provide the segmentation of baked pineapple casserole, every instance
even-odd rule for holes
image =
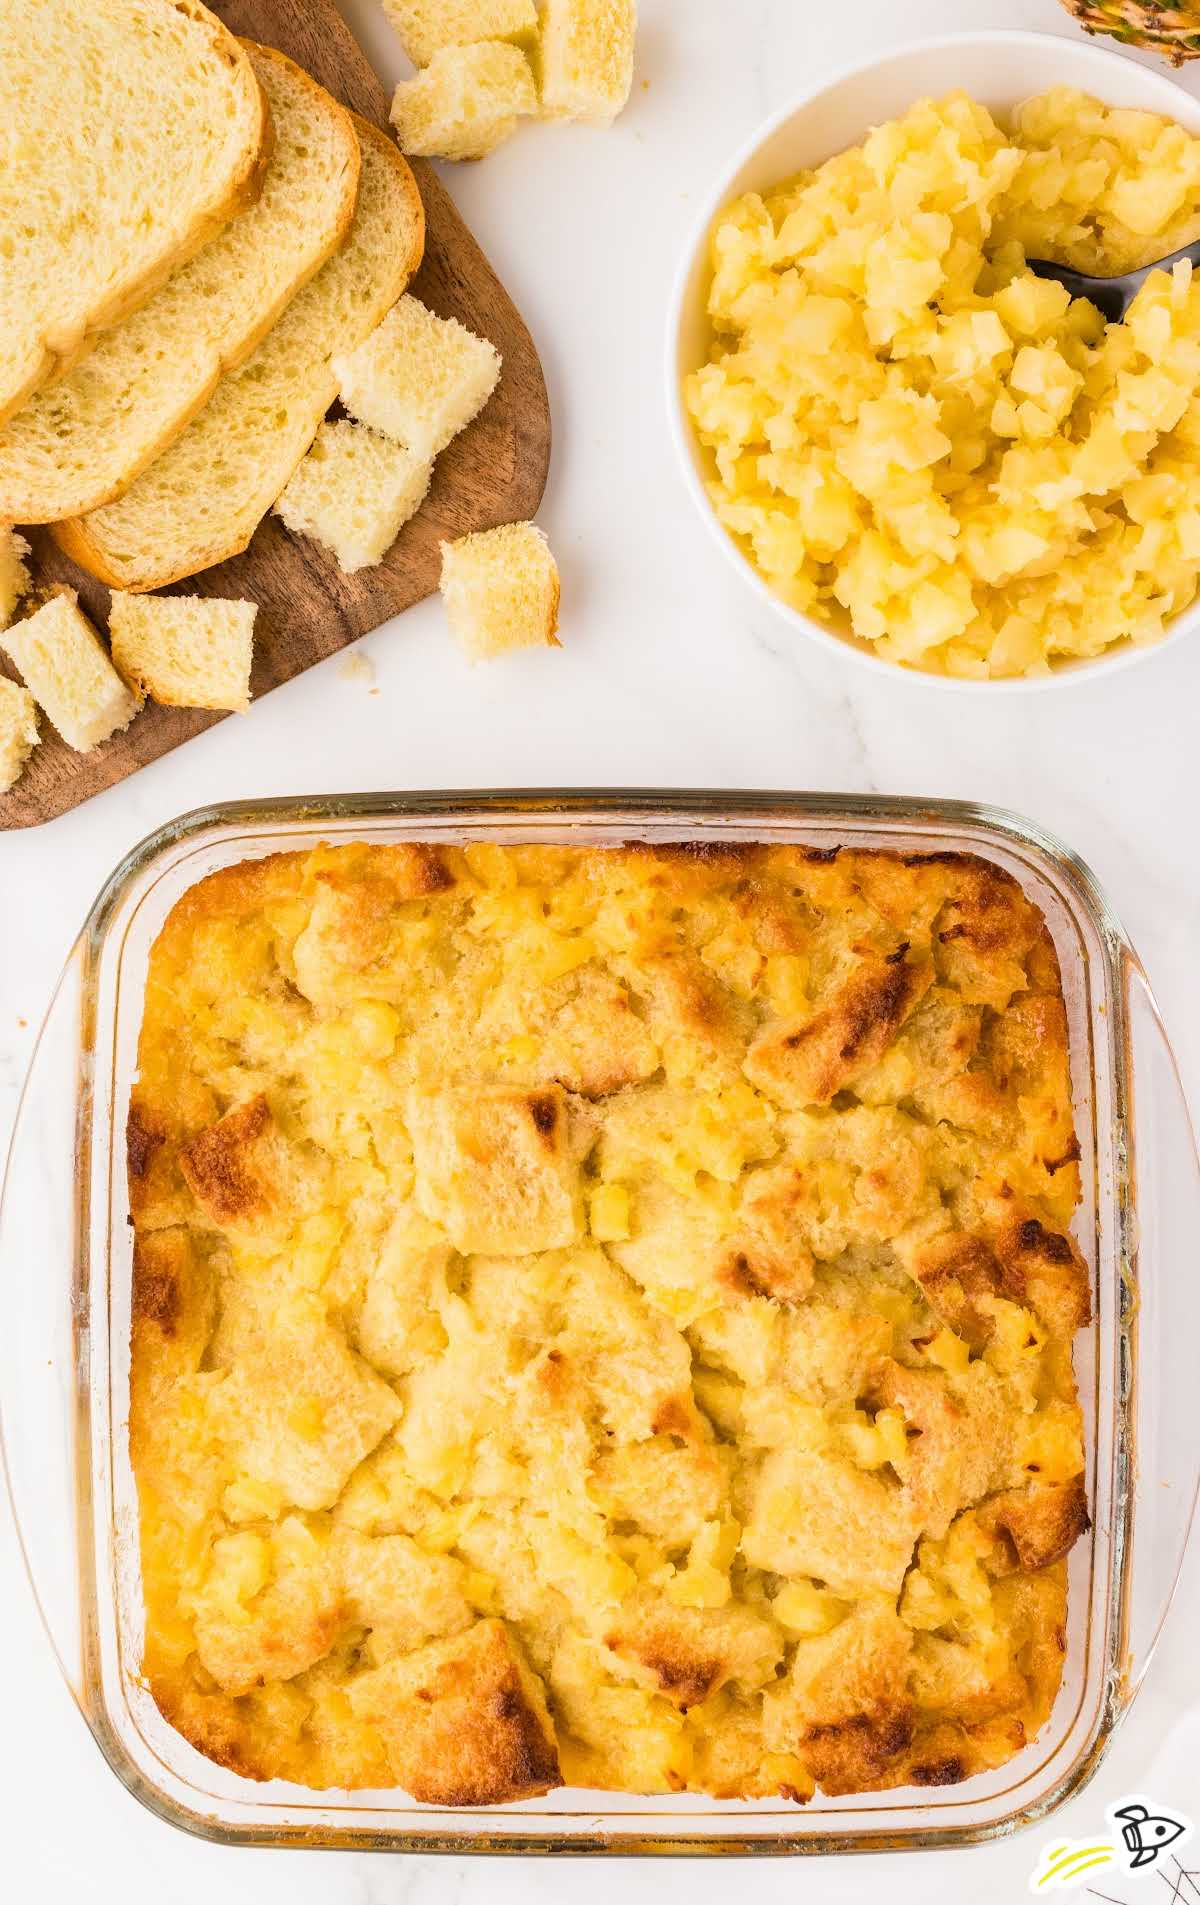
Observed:
[[[1017,1752],[1045,1721],[1062,1675],[1068,1548],[1088,1524],[1071,1337],[1089,1318],[1089,1278],[1068,1229],[1079,1194],[1064,1008],[1054,948],[1040,915],[1005,874],[979,859],[738,845],[588,847],[353,845],[242,863],[192,887],[171,913],[151,957],[127,1155],[135,1236],[130,1441],[140,1500],[147,1681],[164,1716],[203,1753],[246,1776],[341,1788],[397,1788],[431,1806],[528,1799],[556,1786],[786,1798],[960,1780]]]
[[[921,102],[852,149],[766,194],[745,194],[720,215],[711,238],[711,360],[687,379],[686,402],[700,440],[713,453],[712,505],[775,592],[794,608],[853,634],[889,661],[968,679],[1045,673],[1056,659],[1093,657],[1117,642],[1152,643],[1195,597],[1200,579],[1200,292],[1186,263],[1150,277],[1122,325],[1027,269],[1026,258],[1053,259],[1087,273],[1116,275],[1158,260],[1200,235],[1200,141],[1169,121],[1060,88],[1025,102],[1005,126],[963,93]]]

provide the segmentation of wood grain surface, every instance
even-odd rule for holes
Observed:
[[[380,566],[346,577],[319,545],[291,534],[269,514],[244,554],[163,592],[249,598],[259,605],[252,686],[257,698],[436,590],[442,539],[532,516],[540,501],[548,469],[551,431],[546,389],[536,349],[520,316],[430,167],[413,162],[428,223],[425,258],[411,289],[436,312],[457,317],[498,346],[504,360],[501,382],[482,414],[439,458],[429,497]],[[147,705],[128,730],[85,756],[71,751],[42,717],[42,740],[15,788],[0,797],[0,828],[28,827],[65,812],[227,716]],[[347,106],[386,127],[388,102],[377,77],[331,0],[208,0],[233,31],[286,51]],[[62,555],[46,529],[27,530],[36,584],[69,583],[102,630],[107,624],[109,591]],[[254,708],[242,720],[252,747]]]

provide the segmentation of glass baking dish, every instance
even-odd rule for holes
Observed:
[[[1200,1232],[1200,1174],[1180,1083],[1143,969],[1089,870],[1047,834],[1014,816],[959,803],[795,794],[624,792],[375,795],[233,804],[196,811],[158,830],[126,857],[104,885],[74,948],[41,1034],[15,1130],[0,1218],[6,1325],[0,1344],[0,1385],[8,1478],[31,1578],[66,1680],[103,1754],[127,1788],[165,1820],[227,1843],[449,1852],[774,1854],[961,1845],[989,1839],[1044,1816],[1091,1777],[1144,1674],[1178,1574],[1196,1495],[1196,1452],[1188,1374],[1200,1328],[1194,1240]],[[280,1782],[258,1785],[203,1759],[164,1722],[139,1679],[141,1611],[135,1496],[126,1444],[131,1255],[122,1142],[149,948],[170,906],[198,878],[246,857],[347,839],[611,843],[627,840],[767,840],[924,853],[970,851],[1009,871],[1042,909],[1059,950],[1068,1014],[1084,1195],[1075,1230],[1092,1274],[1095,1324],[1076,1341],[1076,1364],[1086,1422],[1091,1533],[1071,1552],[1067,1663],[1060,1697],[1040,1737],[996,1772],[950,1787],[787,1803],[564,1791],[514,1806],[455,1811],[416,1806],[393,1791],[319,1794]]]

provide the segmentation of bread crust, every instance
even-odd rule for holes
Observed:
[[[46,337],[19,388],[0,395],[0,426],[41,384],[66,371],[86,353],[97,334],[134,311],[152,295],[176,268],[193,256],[229,221],[258,200],[274,148],[274,131],[266,96],[240,43],[200,0],[163,0],[163,4],[201,25],[236,76],[251,118],[249,136],[242,162],[223,192],[198,208],[187,236],[173,251],[113,285],[109,293],[92,307],[70,349]]]
[[[540,1796],[561,1783],[557,1748],[541,1684],[528,1668],[511,1633],[500,1620],[484,1620],[462,1636],[438,1642],[358,1683],[350,1698],[357,1712],[381,1731],[395,1778],[419,1803],[448,1806],[494,1805]]]
[[[111,556],[93,526],[97,512],[51,525],[51,532],[65,554],[110,587],[139,594],[180,581],[240,554],[310,446],[322,419],[317,417],[309,434],[274,493],[267,498],[248,533],[235,532],[183,557],[163,560],[153,567],[138,568],[131,562],[128,566]],[[409,230],[408,248],[391,261],[390,276],[375,304],[380,319],[401,294],[420,264],[424,248],[425,226],[423,205],[413,172],[392,140],[371,123],[351,114],[359,141],[368,141],[386,158],[406,205]]]
[[[94,471],[80,471],[73,489],[64,480],[53,494],[47,484],[28,484],[23,491],[17,479],[5,486],[0,475],[0,517],[27,524],[50,523],[81,517],[119,498],[202,410],[224,375],[242,364],[273,327],[283,310],[341,245],[353,219],[360,162],[360,150],[350,114],[293,61],[279,51],[244,38],[237,42],[251,58],[287,68],[291,82],[307,92],[339,129],[344,127],[346,186],[340,214],[326,242],[260,312],[254,326],[214,361],[207,377],[194,385],[190,396],[153,439],[147,440],[117,476],[98,482]],[[276,144],[273,127],[257,183],[241,211],[249,210],[261,194]],[[203,242],[219,237],[228,220],[222,220]],[[130,316],[150,300],[142,297],[121,317]],[[181,256],[173,261],[168,278],[188,261]],[[61,364],[55,375],[65,374],[73,366]]]

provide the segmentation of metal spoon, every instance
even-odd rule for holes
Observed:
[[[1028,259],[1028,267],[1037,277],[1059,282],[1073,298],[1087,298],[1111,324],[1123,321],[1133,300],[1151,272],[1161,270],[1169,272],[1176,262],[1186,260],[1200,266],[1200,239],[1156,262],[1117,277],[1091,276],[1052,261]]]

